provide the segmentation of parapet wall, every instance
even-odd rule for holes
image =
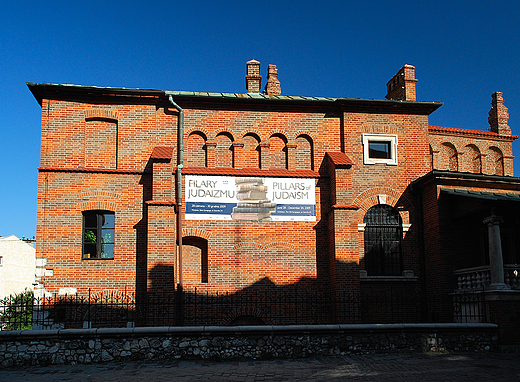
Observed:
[[[386,325],[322,325],[308,326],[302,325],[282,326],[184,327],[159,327],[76,329],[9,331],[0,332],[0,367],[16,367],[31,365],[93,363],[144,359],[148,360],[169,359],[212,359],[221,360],[246,358],[253,359],[289,358],[349,354],[359,354],[391,352],[433,352],[450,351],[481,352],[497,350],[498,346],[497,325],[491,324],[390,324]]]

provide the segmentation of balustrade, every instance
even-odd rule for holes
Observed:
[[[460,269],[454,272],[457,277],[457,289],[461,290],[470,289],[483,289],[489,286],[491,283],[490,266],[481,266],[479,267]],[[504,283],[512,289],[520,289],[520,264],[506,264],[504,267]]]

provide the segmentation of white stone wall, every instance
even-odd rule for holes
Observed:
[[[0,367],[18,367],[30,365],[67,364],[83,364],[114,361],[120,362],[143,359],[148,361],[170,359],[211,359],[215,360],[297,358],[316,356],[380,353],[417,352],[481,352],[496,351],[498,343],[498,326],[493,324],[376,324],[372,325],[301,325],[271,326],[151,327],[6,331],[0,331]]]

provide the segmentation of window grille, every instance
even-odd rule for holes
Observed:
[[[401,275],[402,271],[401,256],[402,228],[402,221],[398,211],[389,205],[379,204],[369,209],[365,215],[364,222],[366,225],[364,233],[365,255],[365,268],[369,276],[397,275]]]

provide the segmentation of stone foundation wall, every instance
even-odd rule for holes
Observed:
[[[430,352],[453,351],[480,352],[497,350],[498,340],[497,335],[498,327],[493,324],[390,324],[386,325],[254,326],[226,327],[174,327],[75,329],[16,331],[0,331],[0,365],[5,368],[32,365],[91,363],[145,359],[149,360],[166,359],[215,359],[220,360],[248,358],[254,359],[284,358],[386,352]]]

